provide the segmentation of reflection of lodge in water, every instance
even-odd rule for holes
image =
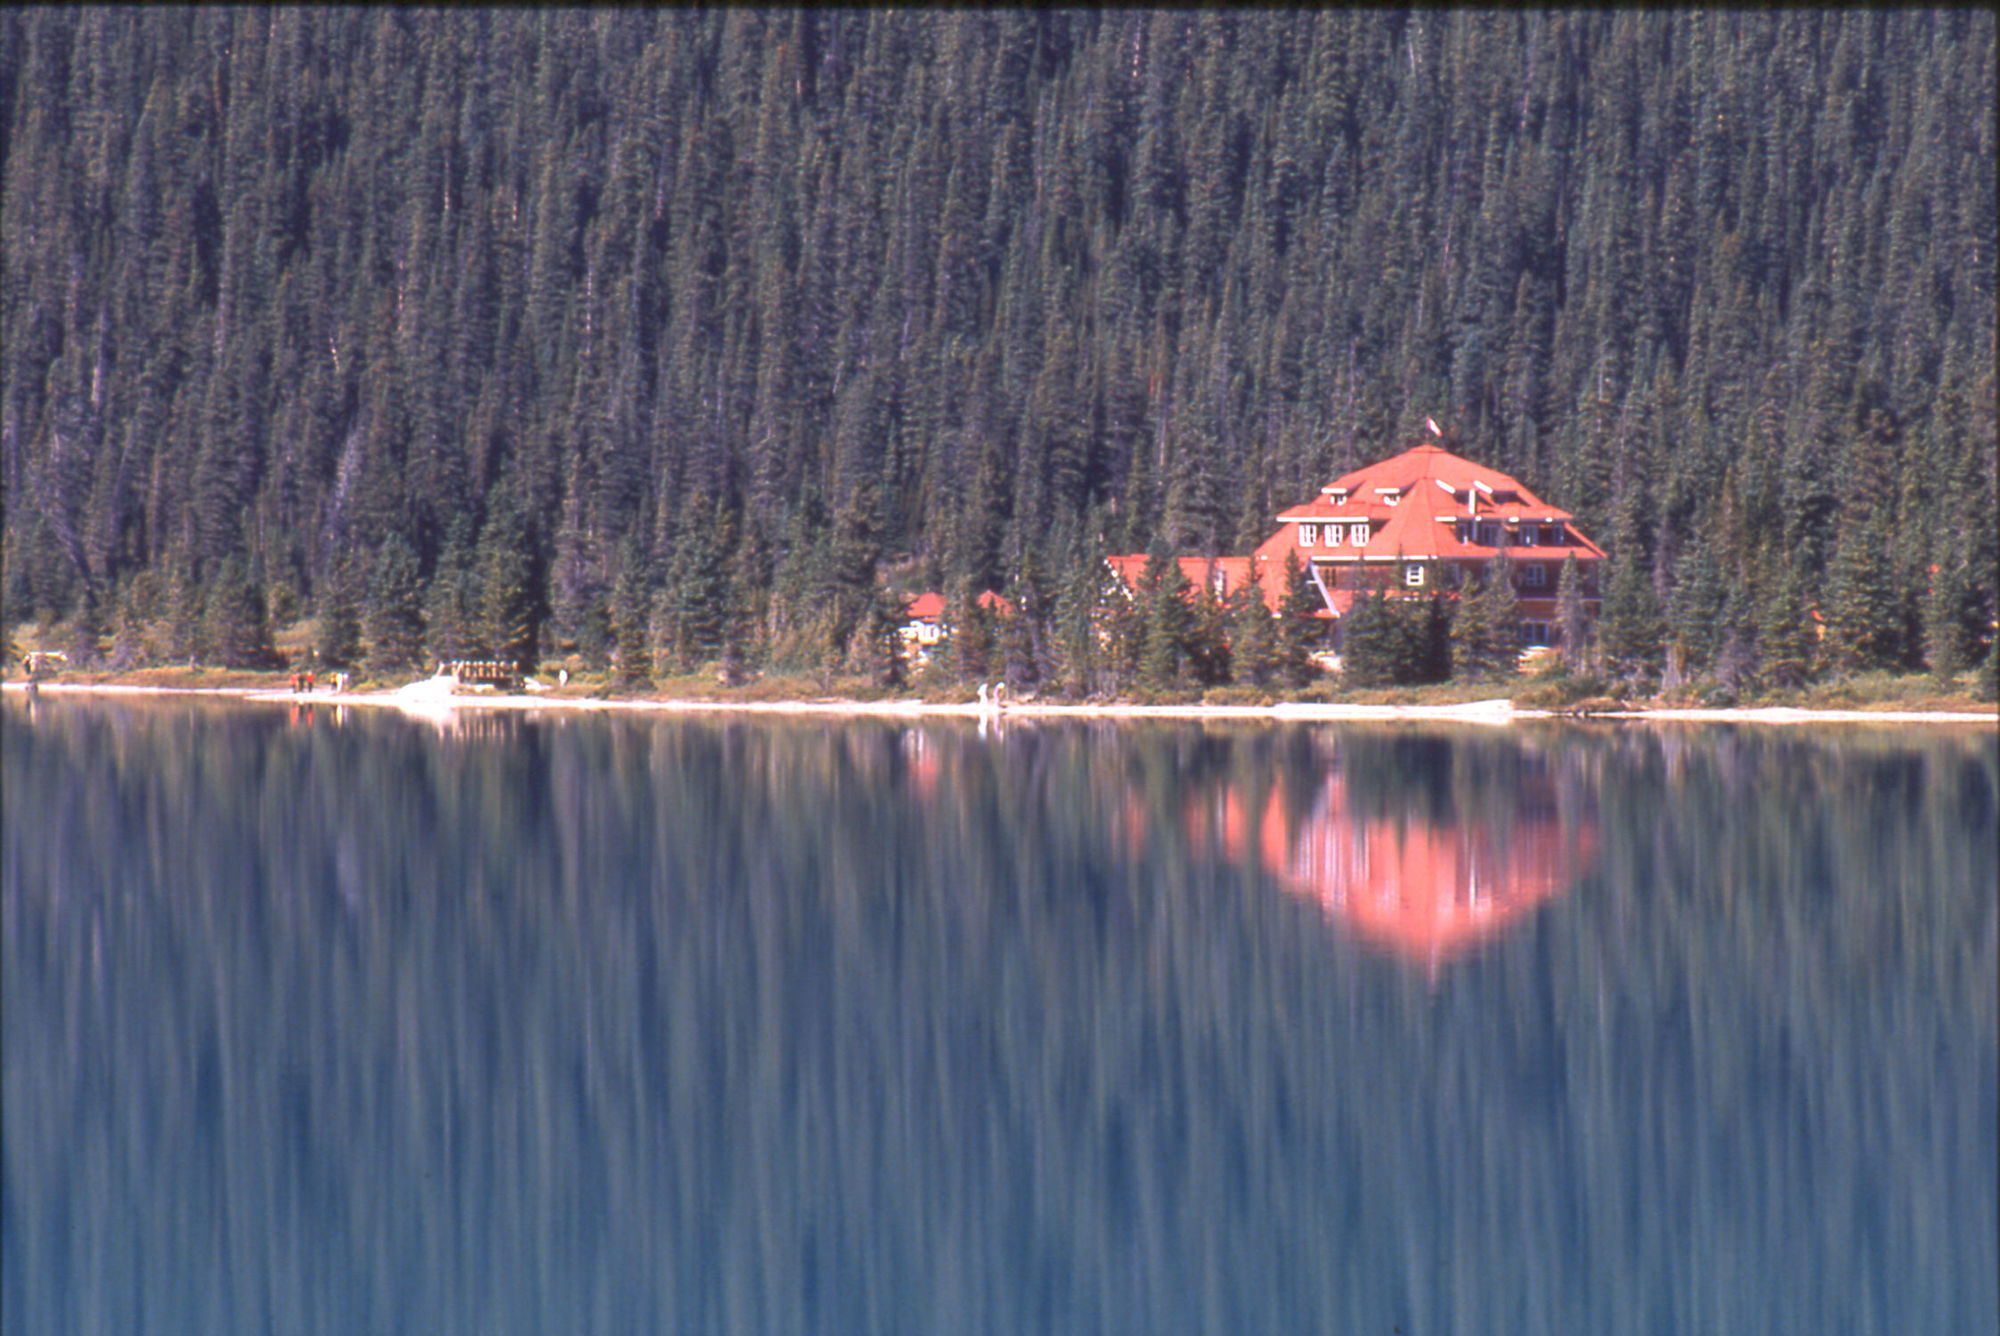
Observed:
[[[1319,903],[1331,917],[1371,942],[1432,965],[1463,954],[1567,889],[1595,858],[1598,832],[1581,788],[1567,801],[1550,773],[1531,773],[1515,776],[1504,794],[1504,815],[1443,815],[1411,805],[1363,804],[1350,794],[1348,775],[1335,769],[1312,798],[1295,810],[1274,784],[1256,827],[1255,857],[1288,891]],[[1250,856],[1250,815],[1234,786],[1222,792],[1218,820],[1224,853],[1233,859]],[[1198,808],[1188,812],[1190,834],[1200,849],[1206,830]]]

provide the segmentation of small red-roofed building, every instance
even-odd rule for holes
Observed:
[[[1578,562],[1585,616],[1594,621],[1599,605],[1597,570],[1606,554],[1577,528],[1571,513],[1547,502],[1508,475],[1463,458],[1429,442],[1337,478],[1312,499],[1278,514],[1279,531],[1257,548],[1253,558],[1268,568],[1282,569],[1288,556],[1295,555],[1337,625],[1362,595],[1379,588],[1394,597],[1451,596],[1475,583],[1491,562],[1506,556],[1521,610],[1521,643],[1525,648],[1556,643],[1558,578],[1566,558]]]
[[[937,645],[950,634],[951,628],[945,617],[946,599],[942,592],[926,591],[911,599],[905,608],[906,621],[899,633],[906,649],[917,666],[926,663]],[[1000,619],[1014,616],[1013,604],[1003,596],[992,590],[985,590],[976,597],[977,605]]]

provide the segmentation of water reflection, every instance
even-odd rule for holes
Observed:
[[[0,1204],[0,1325],[10,1331],[916,1332],[1191,1331],[1929,1332],[1990,1329],[1995,1304],[2000,1114],[1995,914],[2000,754],[1989,734],[1040,726],[1010,720],[1004,742],[965,726],[474,715],[453,734],[377,711],[292,727],[283,711],[45,701],[0,713],[5,1182]],[[1527,905],[1428,983],[1349,916],[1327,931],[1326,886],[1365,900],[1388,865],[1404,900],[1452,905],[1475,858]]]
[[[1281,801],[1268,805],[1260,851],[1265,865],[1290,890],[1321,903],[1330,915],[1368,939],[1431,966],[1461,955],[1568,888],[1585,872],[1596,850],[1596,827],[1585,802],[1559,803],[1554,778],[1544,773],[1501,795],[1518,800],[1510,820],[1474,816],[1447,823],[1423,814],[1374,811],[1350,798],[1350,776],[1336,770],[1304,811],[1293,820]]]

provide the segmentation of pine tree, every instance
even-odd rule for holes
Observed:
[[[897,690],[907,685],[908,675],[900,632],[903,624],[903,601],[885,586],[873,590],[858,638],[861,643],[860,666],[873,685],[883,690]]]
[[[1232,593],[1229,620],[1232,631],[1231,656],[1232,675],[1237,684],[1263,688],[1271,686],[1277,678],[1277,640],[1274,619],[1264,598],[1259,574],[1253,570],[1251,579]]]
[[[101,660],[102,617],[96,595],[86,588],[78,603],[66,649],[72,667],[94,666]]]
[[[453,520],[431,579],[424,608],[425,640],[428,657],[441,662],[483,657],[487,649],[480,639],[477,620],[477,582],[467,516],[462,513]]]
[[[1138,672],[1140,685],[1147,691],[1169,691],[1181,686],[1192,635],[1192,611],[1189,605],[1189,587],[1177,561],[1161,552],[1154,553],[1141,580],[1142,636]]]
[[[650,679],[654,666],[650,646],[654,599],[650,586],[645,551],[636,532],[628,534],[620,550],[619,569],[612,588],[610,609],[614,666],[620,681],[629,685]],[[668,599],[665,612],[669,623],[678,621],[672,599]],[[682,637],[669,631],[669,643],[677,643]]]
[[[1872,522],[1857,529],[1842,532],[1830,566],[1827,596],[1822,608],[1826,626],[1826,649],[1835,669],[1846,673],[1893,667],[1900,659],[1902,628],[1896,609],[1895,590],[1889,569],[1887,536],[1880,524]]]
[[[341,562],[328,572],[320,590],[318,625],[314,648],[316,663],[326,669],[346,669],[359,662],[361,649],[361,626],[355,590],[356,574],[350,563]]]
[[[1378,588],[1357,599],[1348,611],[1343,630],[1342,681],[1351,687],[1368,688],[1388,686],[1400,681],[1403,648],[1396,615],[1385,592]]]
[[[1558,631],[1564,665],[1572,672],[1581,671],[1586,665],[1589,652],[1589,628],[1583,589],[1583,574],[1573,553],[1565,557],[1558,580]]]
[[[203,623],[206,657],[228,668],[265,668],[275,659],[261,594],[249,580],[243,556],[234,553],[220,563],[208,586]]]
[[[1292,689],[1302,688],[1316,676],[1309,654],[1309,645],[1319,633],[1318,613],[1323,610],[1324,602],[1305,576],[1296,554],[1287,554],[1285,573],[1285,595],[1281,602],[1277,628],[1277,678],[1285,686]]]
[[[1782,689],[1795,689],[1811,678],[1815,659],[1815,639],[1804,597],[1803,587],[1797,571],[1788,563],[1782,563],[1780,577],[1770,585],[1758,618],[1757,644],[1760,663],[1759,678],[1767,684]]]
[[[1649,574],[1637,556],[1622,552],[1610,560],[1611,571],[1598,628],[1598,641],[1606,668],[1611,675],[1629,684],[1656,673],[1663,654],[1661,621]]]
[[[380,548],[372,568],[364,608],[363,625],[368,643],[367,667],[377,678],[405,672],[418,666],[423,647],[422,586],[416,554],[400,533],[392,533]]]
[[[476,557],[479,580],[478,634],[488,653],[497,660],[516,663],[524,673],[535,665],[538,627],[537,584],[527,525],[518,507],[512,485],[503,483],[496,494],[495,504],[480,535]]]
[[[1976,643],[1976,620],[1967,613],[1978,606],[1966,562],[1949,557],[1934,566],[1923,606],[1925,657],[1932,674],[1946,685],[1970,664],[1972,648]]]
[[[1519,649],[1519,601],[1513,586],[1511,563],[1501,554],[1488,563],[1477,588],[1468,596],[1462,596],[1452,623],[1453,666],[1455,675],[1471,680],[1507,676],[1517,668]]]

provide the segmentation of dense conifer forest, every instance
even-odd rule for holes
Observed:
[[[5,276],[0,288],[5,623],[73,621],[78,649],[124,666],[164,658],[256,662],[277,626],[316,616],[323,654],[391,670],[463,654],[612,663],[633,675],[721,664],[893,674],[898,591],[1002,592],[1024,616],[966,636],[967,669],[1077,689],[1268,676],[1297,648],[1236,616],[1256,664],[1203,652],[1233,612],[1138,599],[1113,643],[1091,634],[1104,552],[1240,553],[1340,471],[1396,451],[1433,416],[1475,457],[1565,506],[1612,554],[1597,654],[1620,673],[1767,682],[1868,667],[1955,669],[1983,654],[1995,608],[1995,18],[1986,10],[1708,13],[599,11],[56,7],[0,14]]]

